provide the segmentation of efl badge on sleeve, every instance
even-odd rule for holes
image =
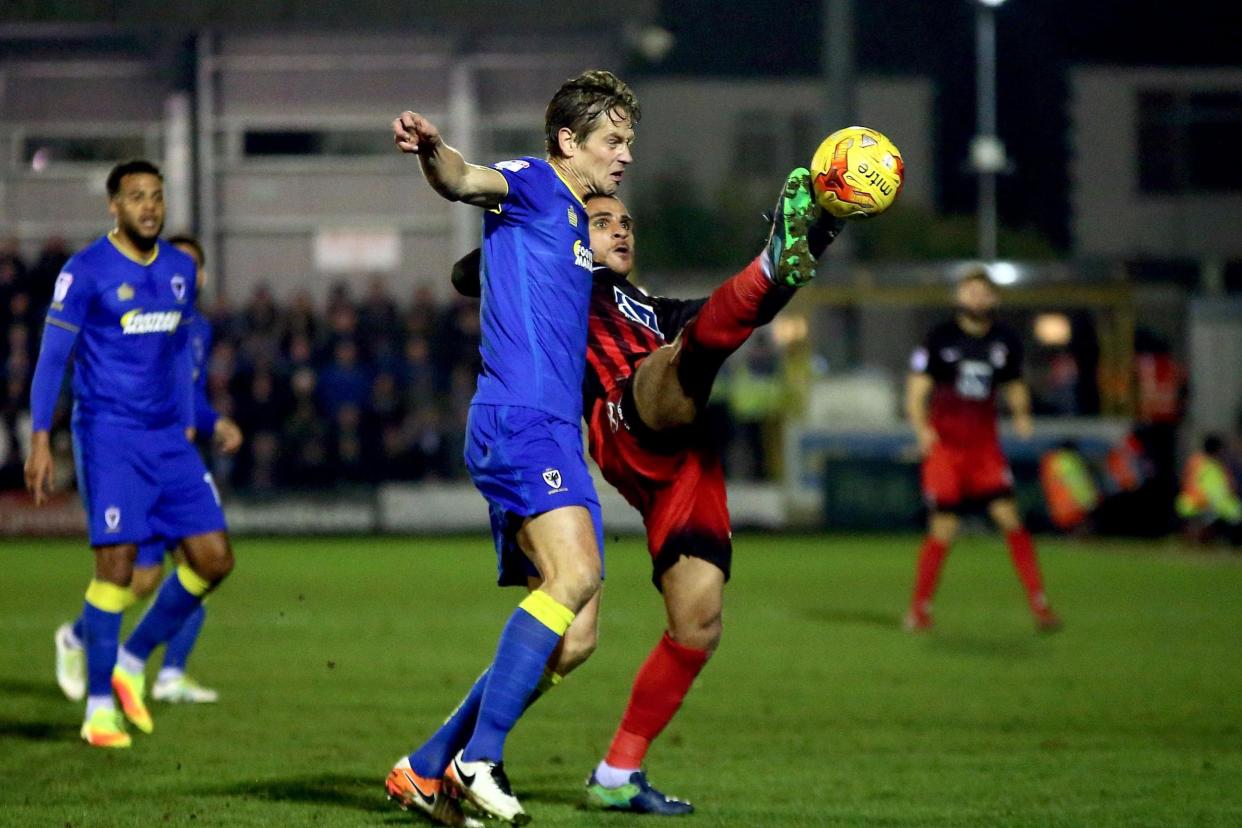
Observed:
[[[69,272],[61,272],[56,281],[54,289],[53,301],[59,303],[63,302],[73,282],[73,275]]]

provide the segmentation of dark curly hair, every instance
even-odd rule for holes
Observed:
[[[119,163],[112,168],[107,177],[106,187],[109,198],[115,198],[120,191],[121,181],[125,176],[133,174],[151,174],[163,181],[163,177],[159,168],[153,163],[143,159],[134,159]]]

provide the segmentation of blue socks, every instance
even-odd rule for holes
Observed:
[[[111,677],[115,665],[123,611],[110,612],[94,606],[89,600],[85,603],[80,619],[83,630],[82,640],[84,645],[87,663],[87,694],[92,697],[105,696],[112,699]]]
[[[184,621],[181,626],[168,642],[164,657],[163,665],[164,669],[173,669],[184,673],[187,660],[196,642],[205,619],[205,607],[201,603]]]
[[[485,677],[478,716],[473,734],[463,750],[463,759],[467,761],[489,760],[495,762],[502,761],[504,742],[539,685],[549,658],[574,618],[574,612],[543,592],[535,591],[522,601],[507,623],[501,634],[495,658]]]
[[[125,643],[125,652],[144,662],[155,647],[170,640],[179,630],[190,615],[201,606],[202,597],[211,585],[183,564],[165,579],[153,601]]]
[[[413,771],[420,776],[429,779],[438,779],[442,776],[452,757],[463,745],[474,729],[485,686],[490,672],[490,668],[475,681],[467,695],[430,739],[408,757]]]

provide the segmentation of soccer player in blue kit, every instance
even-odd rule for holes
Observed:
[[[83,612],[87,673],[87,705],[81,736],[91,746],[123,748],[132,744],[112,695],[119,698],[126,719],[147,734],[155,727],[144,702],[146,658],[156,646],[169,640],[233,566],[233,555],[214,482],[193,445],[191,356],[183,320],[192,315],[196,293],[194,264],[190,257],[158,239],[164,221],[163,178],[151,162],[136,160],[116,165],[107,176],[108,207],[116,222],[113,230],[72,257],[57,278],[31,387],[32,441],[24,478],[38,505],[45,501],[54,471],[49,432],[63,372],[72,352],[75,366],[72,428],[79,484],[87,514],[89,539],[94,551],[94,576],[87,588]],[[137,545],[157,537],[180,541],[186,560],[163,582],[154,601],[118,652],[118,642],[123,610],[133,602],[131,584]]]
[[[629,150],[640,108],[631,89],[610,72],[593,69],[563,83],[545,111],[546,159],[527,157],[486,167],[469,164],[443,140],[435,124],[409,110],[392,122],[397,148],[417,156],[427,182],[444,198],[484,208],[482,252],[482,370],[469,413],[465,457],[472,479],[489,504],[501,585],[525,585],[532,589],[504,626],[492,664],[471,688],[467,701],[479,695],[479,713],[469,739],[445,767],[434,757],[459,735],[440,732],[394,767],[385,785],[390,796],[444,824],[463,824],[460,808],[442,787],[442,775],[479,809],[498,819],[520,825],[530,819],[511,790],[503,765],[504,741],[542,681],[555,681],[545,668],[575,616],[595,617],[602,574],[602,522],[599,503],[584,457],[580,422],[593,263],[584,196],[615,193],[632,158]]]
[[[215,448],[226,454],[236,453],[243,441],[243,435],[234,420],[216,413],[207,396],[207,362],[211,349],[211,325],[202,314],[197,313],[183,322],[191,351],[194,389],[194,416],[196,433],[201,438],[210,438]],[[186,673],[186,663],[196,643],[206,616],[206,608],[204,603],[196,609],[167,643],[162,666],[151,691],[152,699],[173,703],[212,703],[218,700],[218,692],[200,684]],[[84,619],[81,615],[73,622],[62,624],[55,633],[57,683],[71,701],[82,701],[86,691],[85,655],[82,642],[85,636]],[[162,538],[155,538],[138,546],[131,587],[135,601],[143,601],[155,592],[162,578],[165,556],[170,544]],[[206,281],[205,255],[200,243],[189,234],[169,237],[167,242],[193,259],[196,270],[196,287],[200,296]],[[174,560],[178,565],[185,560],[181,552],[173,549]]]

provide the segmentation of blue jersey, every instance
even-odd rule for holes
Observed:
[[[57,279],[46,323],[76,333],[74,382],[75,421],[104,422],[126,427],[160,428],[181,422],[188,407],[189,390],[181,365],[186,334],[182,324],[193,316],[196,288],[194,262],[188,255],[161,241],[148,262],[139,262],[121,251],[106,235],[69,259]]]
[[[483,230],[481,330],[482,369],[473,403],[533,408],[577,425],[581,418],[587,334],[587,312],[592,289],[593,256],[590,247],[588,220],[583,203],[547,161],[529,157],[493,165],[507,179],[509,191],[498,208],[485,214]]]

